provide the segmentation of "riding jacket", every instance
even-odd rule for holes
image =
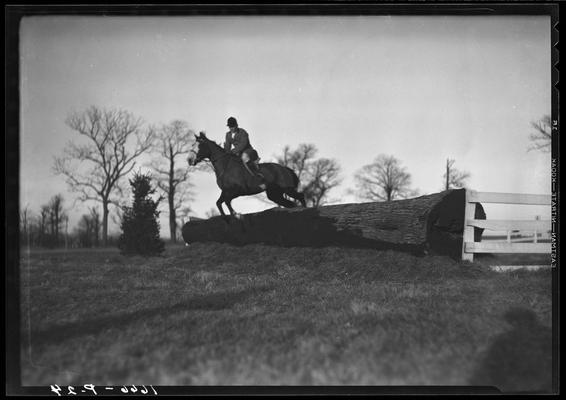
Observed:
[[[226,133],[226,138],[224,143],[224,147],[225,151],[232,151],[239,156],[244,152],[253,153],[252,150],[254,150],[250,143],[248,133],[242,128],[237,128],[236,132],[233,137],[230,131]]]

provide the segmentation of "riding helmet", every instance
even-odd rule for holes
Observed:
[[[229,117],[227,121],[227,126],[230,127],[238,127],[238,125],[237,120],[233,117]]]

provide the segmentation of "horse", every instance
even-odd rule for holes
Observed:
[[[231,206],[231,201],[237,197],[257,194],[265,191],[268,198],[275,203],[286,208],[297,207],[296,203],[284,198],[284,194],[300,202],[302,206],[306,207],[305,195],[298,191],[299,180],[294,171],[287,167],[274,163],[259,163],[259,172],[264,176],[265,184],[263,188],[260,186],[258,178],[252,174],[239,156],[227,151],[215,142],[207,138],[203,131],[198,136],[195,134],[197,150],[192,150],[187,160],[190,166],[194,166],[205,159],[210,161],[215,172],[217,184],[221,190],[221,194],[216,203],[223,218],[228,221],[222,206],[224,202],[229,210],[231,216],[238,218],[238,215]]]

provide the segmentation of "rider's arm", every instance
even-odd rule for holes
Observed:
[[[232,144],[231,135],[229,131],[226,135],[224,145],[224,149],[226,152],[230,151]]]
[[[237,135],[238,139],[238,140],[234,142],[234,148],[232,151],[239,154],[240,153],[249,146],[249,138],[248,134],[244,129],[240,129]]]

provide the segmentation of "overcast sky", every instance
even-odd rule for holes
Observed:
[[[413,188],[424,194],[440,192],[446,159],[456,159],[456,168],[470,172],[469,188],[480,191],[550,194],[550,154],[527,151],[532,122],[551,112],[550,16],[445,17],[435,16],[249,17],[25,17],[21,27],[21,205],[36,211],[55,194],[62,193],[69,208],[74,200],[62,177],[52,173],[53,157],[61,154],[66,143],[79,137],[64,122],[70,111],[82,111],[91,105],[123,108],[156,125],[178,119],[186,120],[194,131],[205,130],[210,138],[223,142],[227,118],[233,115],[246,130],[263,161],[272,161],[287,144],[293,148],[302,143],[313,143],[319,150],[318,157],[336,158],[342,168],[343,184],[332,191],[330,197],[340,202],[360,201],[345,191],[353,186],[353,173],[382,153],[396,156],[412,175]],[[203,217],[215,204],[220,192],[211,173],[196,173],[193,177],[196,196],[191,206],[196,216]],[[274,206],[256,198],[265,194],[234,200],[233,205],[238,212],[259,211]],[[550,210],[530,207],[526,218],[550,218]],[[77,203],[70,212],[72,224],[88,209],[86,204]],[[495,207],[488,218],[504,218],[514,212]],[[163,224],[162,234],[166,236],[169,228]]]

